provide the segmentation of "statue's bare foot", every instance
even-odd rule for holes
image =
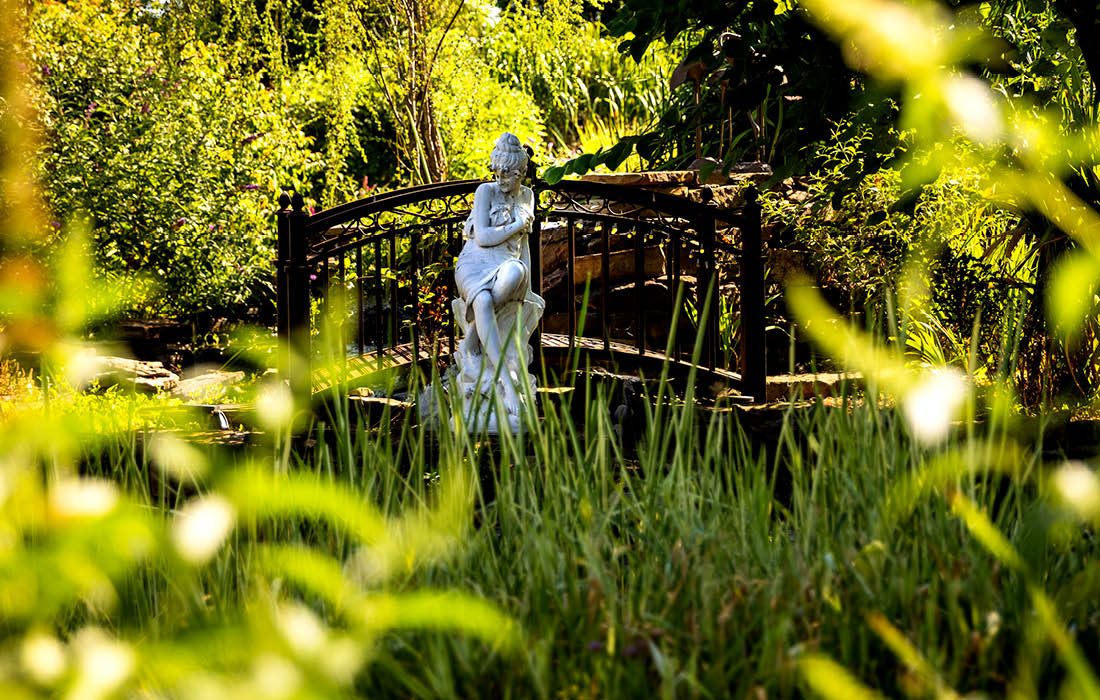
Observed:
[[[504,382],[505,388],[505,392],[503,404],[508,414],[518,416],[520,412],[520,400],[514,386],[506,378]]]

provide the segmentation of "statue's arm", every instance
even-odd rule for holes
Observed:
[[[538,241],[532,241],[529,237],[525,245],[520,246],[520,261],[530,270],[531,264],[530,245],[539,245]],[[526,211],[530,212],[532,222],[534,215],[534,197],[531,189],[524,187],[523,192],[523,199],[521,205]],[[530,231],[530,225],[527,230]]]
[[[489,221],[490,199],[489,183],[480,186],[475,192],[473,207],[473,227],[474,239],[481,247],[492,247],[500,244],[511,238],[529,225],[529,221],[522,218],[500,226],[492,226]]]

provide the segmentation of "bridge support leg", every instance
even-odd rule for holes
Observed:
[[[741,350],[741,370],[745,393],[752,396],[754,403],[765,403],[767,382],[766,353],[764,261],[761,228],[761,208],[757,200],[758,194],[753,187],[746,192],[746,202],[743,212],[743,226],[742,230],[743,256],[741,263],[741,309],[742,327]]]
[[[306,261],[306,246],[305,225],[308,218],[301,195],[296,193],[292,198],[284,194],[280,199],[281,209],[278,214],[277,271],[277,328],[279,344],[279,374],[288,383],[297,407],[308,407],[311,397],[310,336],[310,288],[308,267]]]

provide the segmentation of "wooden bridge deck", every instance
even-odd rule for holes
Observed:
[[[311,375],[314,394],[330,392],[336,386],[356,387],[363,384],[372,375],[447,356],[450,350],[444,345],[433,351],[431,347],[421,347],[416,353],[412,344],[408,343],[386,349],[385,353],[371,352],[350,357],[334,365],[314,366]],[[604,339],[574,336],[573,349],[589,355],[606,356],[606,360],[628,364],[642,363],[656,365],[668,362],[686,372],[693,368],[698,372],[707,374],[719,380],[738,387],[742,385],[741,374],[723,369],[712,369],[695,366],[689,361],[670,358],[663,353],[649,350],[641,354],[635,346],[613,341],[605,345]],[[542,333],[541,338],[542,349],[565,354],[570,351],[570,337],[564,334]]]

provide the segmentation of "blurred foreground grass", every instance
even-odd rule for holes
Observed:
[[[900,400],[899,408],[821,403],[779,417],[771,431],[746,434],[735,412],[650,403],[637,451],[624,446],[610,418],[611,397],[592,390],[580,423],[551,401],[527,434],[490,440],[426,431],[409,416],[383,416],[383,429],[365,425],[339,400],[312,447],[293,444],[285,430],[292,414],[277,388],[263,398],[274,419],[259,446],[234,452],[198,447],[171,431],[151,429],[138,399],[68,399],[31,381],[63,386],[75,374],[79,332],[103,293],[82,270],[78,236],[53,266],[43,263],[40,212],[23,158],[34,150],[18,58],[18,21],[0,25],[4,261],[0,273],[5,351],[36,352],[44,369],[34,380],[11,369],[9,386],[28,395],[0,422],[0,696],[326,697],[393,695],[408,697],[796,696],[811,691],[840,699],[873,692],[927,698],[974,692],[1021,697],[1098,696],[1094,664],[1100,644],[1100,576],[1093,528],[1100,517],[1100,485],[1088,464],[1044,459],[1034,442],[1022,442],[1003,394],[978,395],[963,371],[913,375],[891,352],[843,326],[807,287],[791,291],[791,303],[832,353],[864,370]],[[933,34],[928,54],[905,54],[905,61],[945,61]],[[904,74],[934,80],[926,66],[902,63]],[[839,32],[858,25],[861,15],[840,13]],[[0,0],[0,14],[19,18],[19,5]],[[1050,216],[1074,212],[1050,199]],[[1059,188],[1029,172],[1025,181]]]

